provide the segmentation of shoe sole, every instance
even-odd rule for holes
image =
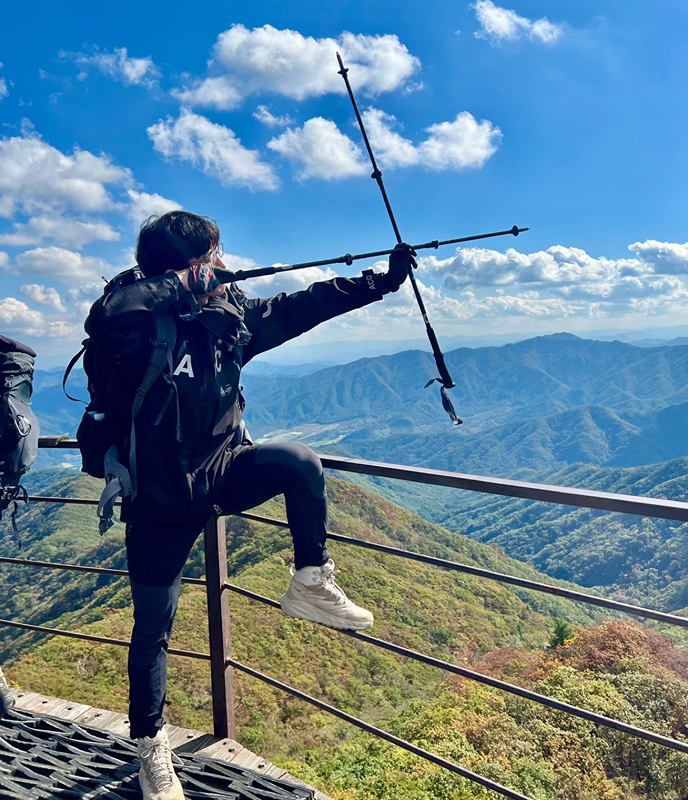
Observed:
[[[8,714],[13,710],[16,704],[15,697],[7,696],[0,699],[0,719],[4,718]]]
[[[281,608],[286,615],[293,618],[303,619],[314,622],[333,628],[340,630],[364,630],[369,628],[374,624],[374,620],[357,624],[342,624],[341,620],[335,616],[320,612],[309,604],[296,601],[288,601],[285,603],[284,597],[281,602]]]
[[[154,794],[153,790],[149,787],[139,771],[138,780],[141,791],[142,797],[150,797]],[[176,796],[175,800],[186,800],[181,783],[179,788],[181,793]]]

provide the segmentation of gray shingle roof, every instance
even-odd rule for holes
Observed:
[[[135,745],[129,740],[106,730],[22,710],[15,710],[5,719],[0,721],[0,800],[123,800],[140,800],[141,796],[137,778],[138,764]],[[314,800],[313,790],[223,761],[192,753],[180,753],[178,772],[188,800]]]

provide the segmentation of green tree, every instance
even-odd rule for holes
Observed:
[[[555,618],[553,634],[550,639],[550,648],[554,649],[565,644],[574,637],[574,628],[568,621],[562,618]]]

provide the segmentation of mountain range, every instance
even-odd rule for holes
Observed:
[[[457,386],[451,392],[452,400],[468,427],[483,428],[509,420],[554,414],[580,406],[600,405],[620,411],[644,412],[688,401],[688,346],[642,348],[616,341],[608,342],[581,339],[570,334],[556,334],[497,347],[462,348],[446,353],[446,363]],[[433,389],[424,389],[426,382],[437,375],[433,355],[420,351],[410,351],[331,367],[298,379],[256,378],[247,382],[247,415],[253,430],[260,436],[267,431],[309,422],[346,424],[363,419],[376,426],[407,424],[420,429],[440,425],[446,418]]]
[[[423,382],[435,373],[432,356],[419,350],[357,361],[300,375],[246,374],[247,420],[252,434],[264,440],[300,439],[323,451],[387,462],[635,494],[650,494],[685,500],[688,484],[683,477],[688,470],[688,346],[640,347],[622,342],[586,340],[566,333],[495,347],[454,350],[446,356],[457,386],[450,394],[467,422],[452,428],[433,389],[423,389]],[[352,480],[452,530],[498,544],[514,557],[532,562],[540,570],[617,596],[674,610],[688,605],[683,544],[687,531],[680,525],[556,507],[360,477]],[[39,373],[33,403],[46,432],[73,432],[79,405],[62,400],[59,372]],[[74,394],[83,393],[84,374],[74,373]],[[51,454],[52,464],[70,459],[67,450]]]

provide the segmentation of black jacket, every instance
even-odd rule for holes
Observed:
[[[213,512],[205,497],[207,482],[216,470],[225,470],[234,450],[232,441],[242,418],[244,403],[240,390],[240,368],[255,356],[296,337],[327,320],[383,298],[383,276],[369,272],[363,277],[341,278],[315,283],[305,290],[289,295],[282,293],[270,299],[249,299],[234,285],[222,296],[211,300],[191,323],[177,318],[174,307],[187,295],[175,273],[169,273],[125,286],[96,301],[86,322],[86,330],[117,363],[122,387],[123,405],[130,402],[150,359],[155,314],[173,314],[176,321],[177,339],[173,356],[173,380],[176,390],[162,376],[147,394],[136,422],[138,492],[134,501],[124,501],[123,518],[129,522],[201,522]]]

